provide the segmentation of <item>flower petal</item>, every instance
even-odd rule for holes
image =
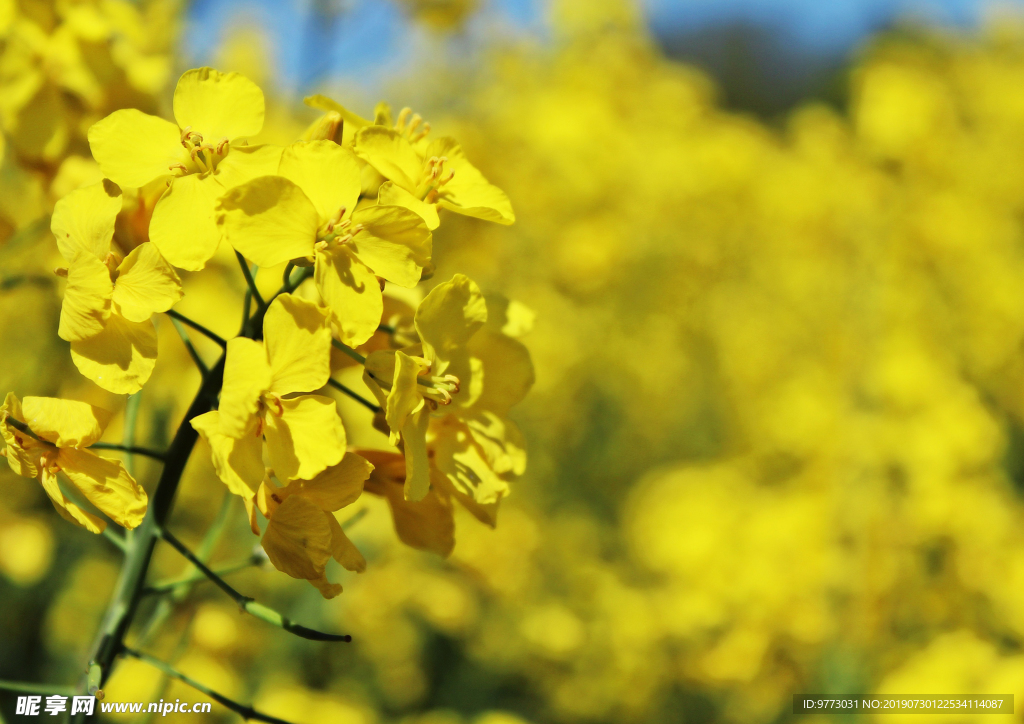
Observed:
[[[145,322],[155,313],[167,311],[182,297],[181,281],[171,265],[165,260],[154,244],[147,242],[139,245],[119,264],[117,280],[114,285],[112,299],[121,315],[132,322]]]
[[[219,410],[220,414],[221,431],[230,437],[239,438],[250,434],[258,411],[261,397],[269,389],[271,382],[271,371],[263,343],[248,338],[237,337],[228,341]]]
[[[404,136],[391,128],[374,125],[363,128],[355,135],[353,146],[354,152],[382,175],[407,191],[415,193],[423,168],[423,160]]]
[[[436,205],[421,200],[408,191],[391,181],[387,181],[380,186],[378,193],[378,204],[385,206],[399,206],[404,207],[414,212],[424,220],[428,229],[432,231],[438,227],[440,223]]]
[[[347,536],[341,526],[332,514],[324,512],[331,530],[331,547],[332,557],[347,570],[355,572],[364,572],[366,568],[366,559]]]
[[[305,395],[297,398],[281,400],[282,414],[268,413],[265,417],[266,423],[265,434],[271,466],[280,480],[311,479],[328,467],[339,463],[345,454],[346,436],[333,399],[316,395]]]
[[[486,505],[497,503],[509,492],[508,483],[495,473],[481,448],[477,445],[467,424],[450,415],[444,419],[444,425],[433,440],[434,462],[438,469],[446,475],[456,490],[468,496],[478,503]]]
[[[295,578],[317,579],[323,576],[326,563],[331,557],[331,529],[323,511],[315,505],[299,496],[291,496],[278,506],[269,519],[262,541],[263,546],[270,560],[277,569]]]
[[[278,176],[263,176],[230,190],[221,197],[217,209],[217,220],[226,240],[249,260],[263,267],[272,266],[296,259],[312,256],[319,220],[316,208],[299,187],[289,180]]]
[[[397,285],[409,288],[416,286],[420,280],[423,268],[430,262],[432,247],[432,236],[424,221],[415,212],[400,206],[377,206],[364,207],[353,214],[353,222],[363,225],[363,229],[349,242],[355,256],[377,275]]]
[[[357,128],[368,126],[372,124],[372,122],[348,110],[332,99],[321,94],[304,97],[304,104],[312,108],[329,112],[336,112],[344,119],[345,123]]]
[[[168,262],[177,267],[192,271],[201,270],[216,251],[220,241],[220,233],[217,227],[215,209],[217,200],[223,192],[223,188],[211,175],[190,174],[173,180],[168,188],[156,203],[150,224],[150,239]]]
[[[101,333],[111,314],[111,303],[113,288],[108,267],[96,257],[88,253],[80,253],[70,264],[68,270],[68,280],[62,303],[58,332],[58,336],[67,341],[75,341],[89,338]]]
[[[63,493],[60,488],[55,474],[44,471],[39,480],[57,512],[66,520],[95,534],[102,533],[106,526],[106,521],[82,509],[70,501]]]
[[[214,175],[219,183],[226,189],[230,189],[259,177],[276,174],[280,161],[283,147],[270,144],[262,144],[255,146],[231,146],[227,154],[216,167]]]
[[[461,214],[506,225],[514,223],[515,217],[511,204],[507,196],[502,190],[488,182],[485,178],[467,159],[460,145],[451,138],[437,139],[429,145],[425,154],[428,158],[434,156],[447,158],[444,173],[454,172],[454,177],[439,189],[439,206]]]
[[[410,356],[401,351],[395,351],[395,368],[391,389],[388,394],[385,412],[387,422],[392,431],[392,445],[396,442],[399,430],[404,428],[409,417],[418,412],[426,405],[418,383],[419,375],[430,367],[424,358]]]
[[[179,127],[169,121],[147,114],[135,109],[122,109],[112,113],[89,129],[88,138],[91,151],[105,176],[123,188],[138,188],[161,176],[170,175],[173,164],[184,164],[190,159],[182,145]]]
[[[447,364],[487,320],[486,302],[477,285],[467,277],[457,273],[450,281],[436,286],[423,300],[415,313],[415,325],[424,347],[425,357],[438,359],[444,363],[431,370],[434,375],[442,374]]]
[[[7,446],[4,452],[9,465],[13,472],[24,477],[37,478],[41,472],[41,458],[44,453],[51,450],[49,446],[23,434],[7,421],[9,417],[24,422],[24,413],[21,406],[21,402],[13,392],[8,392],[3,404],[0,408],[0,432]]]
[[[271,304],[264,318],[264,339],[272,375],[270,390],[279,395],[317,390],[327,383],[330,373],[331,331],[327,324],[328,314],[325,309],[313,303],[290,294],[282,294]]]
[[[51,230],[57,241],[58,248],[63,257],[70,262],[82,251],[103,261],[109,251],[115,225],[115,220],[122,207],[122,192],[111,180],[104,181],[77,189],[66,195],[55,204],[51,222]]]
[[[157,340],[155,328],[152,321],[137,323],[131,322],[118,315],[112,314],[102,332],[86,340],[72,341],[71,346],[71,357],[81,373],[108,391],[117,394],[131,394],[140,390],[151,375],[157,356]]]
[[[221,430],[219,411],[212,411],[191,419],[191,424],[210,445],[214,467],[218,476],[227,486],[230,492],[240,496],[246,501],[251,501],[265,476],[265,468],[262,457],[263,440],[252,431],[238,438],[227,436]]]
[[[107,410],[83,402],[56,398],[27,396],[22,403],[24,421],[35,434],[60,448],[85,447],[99,440],[113,413]]]
[[[334,320],[340,331],[341,341],[350,346],[357,346],[366,342],[377,330],[383,311],[383,298],[377,278],[368,267],[344,249],[316,253],[315,281],[322,298],[334,316]]]
[[[534,369],[528,349],[520,341],[485,328],[469,341],[469,351],[473,358],[479,360],[482,371],[482,390],[474,402],[474,408],[487,410],[504,417],[510,409],[524,398],[535,381]]]
[[[418,501],[423,499],[430,490],[430,459],[427,448],[426,435],[430,417],[428,408],[424,407],[420,410],[407,418],[401,429],[401,435],[404,449],[406,464],[405,498],[410,501]]]
[[[236,72],[223,73],[208,67],[187,70],[180,78],[175,89],[173,100],[174,115],[179,127],[183,129],[187,127],[203,136],[204,140],[214,145],[224,139],[232,140],[257,135],[263,127],[265,108],[264,95],[258,86],[246,77]]]
[[[278,173],[298,185],[317,209],[320,223],[324,223],[344,206],[350,214],[354,209],[360,193],[360,167],[354,153],[329,139],[294,143],[286,148],[282,154]]]
[[[374,464],[375,468],[366,484],[366,491],[386,498],[391,509],[397,534],[402,542],[414,548],[435,552],[446,558],[454,548],[454,517],[450,500],[439,492],[439,486],[432,488],[422,500],[414,502],[406,500],[404,493],[404,482],[405,464],[401,456],[394,453],[374,450],[360,450],[360,454],[364,456]]]
[[[310,480],[302,481],[299,493],[316,504],[324,511],[336,511],[354,502],[362,494],[364,483],[373,470],[373,465],[360,455],[346,452],[340,463],[329,467]]]
[[[147,509],[147,494],[118,460],[103,458],[89,451],[64,448],[58,454],[58,464],[71,481],[94,506],[124,528],[132,529],[141,524]]]

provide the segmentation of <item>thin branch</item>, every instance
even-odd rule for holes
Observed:
[[[377,331],[382,332],[388,333],[393,335],[396,331],[395,327],[381,323],[377,326]]]
[[[117,533],[108,525],[102,530],[102,535],[122,551],[122,553],[127,553],[127,544],[125,538]]]
[[[266,309],[267,305],[259,292],[254,280],[253,273],[241,252],[236,251],[235,253],[240,265],[247,284],[253,298],[256,302],[259,310],[262,311]]]
[[[15,288],[24,284],[29,284],[41,287],[48,288],[53,286],[53,278],[49,276],[19,274],[0,279],[0,291],[6,291]]]
[[[342,529],[346,531],[346,532],[364,518],[369,512],[369,508],[363,507],[347,519],[341,524]]]
[[[173,668],[170,664],[144,653],[125,646],[121,651],[126,655],[133,657],[150,665],[159,670],[168,676],[183,682],[243,717],[243,719],[266,722],[270,724],[292,724],[284,720],[258,712],[251,706],[244,705],[216,692]]]
[[[213,341],[221,347],[226,347],[227,342],[220,336],[203,326],[187,317],[172,309],[164,312],[169,316],[191,327]]]
[[[313,640],[351,642],[351,636],[325,633],[296,624],[272,609],[261,604],[237,591],[211,570],[166,529],[162,529],[160,533],[162,538],[178,551],[216,585],[236,602],[243,611],[301,637]]]
[[[208,580],[207,576],[201,572],[196,572],[181,577],[159,581],[142,589],[144,595],[159,595],[173,592],[178,587]],[[263,556],[255,553],[249,557],[241,561],[214,570],[215,575],[221,577],[250,568],[261,566],[266,560]]]
[[[337,340],[332,338],[332,345],[359,363],[365,365],[366,357],[350,347]]]
[[[172,323],[183,342],[193,361],[196,365],[202,375],[205,376],[208,371],[208,367],[197,352],[182,324],[179,320],[173,317],[171,319]]]
[[[88,449],[103,450],[111,450],[140,455],[162,462],[166,460],[165,454],[142,446],[126,445],[114,443],[98,442],[91,445]]]
[[[294,262],[289,261],[286,267],[283,274],[283,284],[286,288],[289,285],[290,281],[291,274],[294,268]]]
[[[374,413],[378,413],[382,411],[381,407],[367,400],[357,393],[341,383],[330,377],[328,384],[364,406]]]
[[[74,687],[58,686],[28,682],[20,682],[5,680],[0,680],[0,691],[6,691],[29,694],[56,695],[71,697],[77,693]]]
[[[42,443],[53,444],[41,438],[29,428],[27,424],[9,415],[8,414],[5,421],[9,424],[30,437]]]

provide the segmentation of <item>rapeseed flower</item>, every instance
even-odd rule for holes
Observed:
[[[105,389],[117,393],[136,393],[150,377],[157,357],[157,338],[151,315],[169,310],[182,296],[180,280],[152,243],[142,243],[125,255],[112,244],[116,219],[122,204],[121,190],[108,180],[73,191],[57,203],[52,217],[51,228],[61,253],[70,266],[56,270],[68,280],[61,311],[58,335],[71,343],[72,358],[81,373]]]
[[[403,206],[360,204],[360,163],[349,150],[327,140],[294,143],[283,152],[276,175],[257,178],[231,190],[219,202],[218,219],[226,240],[247,258],[263,267],[294,260],[303,265],[315,264],[315,283],[338,328],[343,342],[352,346],[364,343],[378,327],[383,309],[382,295],[377,276],[404,287],[416,286],[430,258],[432,237],[423,220]]]
[[[276,170],[280,149],[271,145],[247,147],[245,140],[262,130],[265,109],[263,93],[254,83],[238,73],[224,73],[205,67],[186,71],[179,80],[172,99],[176,123],[132,109],[119,109],[91,127],[88,136],[92,153],[106,177],[126,188],[142,187],[158,178],[167,178],[167,187],[154,208],[149,230],[151,240],[172,265],[189,270],[201,270],[215,252],[221,238],[215,222],[215,202],[226,190],[246,180]]]
[[[310,480],[326,468],[339,463],[345,453],[346,436],[332,399],[324,396],[300,393],[318,389],[325,385],[330,375],[329,362],[331,339],[326,310],[312,303],[289,294],[283,294],[272,302],[264,318],[264,342],[238,336],[228,342],[219,409],[193,418],[192,425],[210,444],[217,473],[231,491],[250,500],[266,476],[262,453],[264,437],[272,468],[280,480]]]
[[[22,403],[14,393],[8,393],[0,411],[0,431],[7,445],[3,453],[13,471],[19,475],[39,480],[58,513],[67,520],[94,533],[101,533],[106,528],[106,521],[71,502],[60,488],[56,474],[62,472],[72,484],[89,502],[119,525],[129,529],[137,527],[142,521],[147,508],[147,495],[119,461],[101,457],[86,449],[100,438],[112,415],[109,411],[82,402],[44,397],[26,397]]]

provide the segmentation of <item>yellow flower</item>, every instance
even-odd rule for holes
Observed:
[[[83,510],[66,498],[58,483],[57,473],[61,471],[89,502],[124,528],[135,528],[142,522],[147,506],[147,495],[119,461],[103,458],[85,449],[99,439],[111,416],[110,412],[82,402],[42,397],[26,397],[23,405],[14,393],[8,393],[0,411],[0,429],[7,446],[3,453],[15,474],[39,480],[58,513],[67,520],[94,533],[101,533],[107,525],[102,518]],[[13,424],[12,418],[31,430],[35,437],[30,436]]]
[[[352,346],[364,343],[378,327],[383,308],[378,276],[405,288],[417,285],[431,254],[431,235],[421,218],[402,206],[358,205],[360,190],[359,162],[350,151],[328,140],[295,143],[283,152],[277,176],[259,177],[226,193],[219,203],[218,221],[229,244],[259,266],[271,266],[292,260],[316,264],[315,281],[321,295],[333,314],[343,342]]]
[[[325,310],[310,302],[286,293],[278,297],[270,306],[264,319],[264,342],[241,337],[229,340],[219,409],[192,419],[192,425],[210,444],[217,473],[232,492],[250,500],[265,477],[265,469],[262,460],[262,441],[265,436],[271,464],[280,480],[311,479],[326,468],[339,462],[345,452],[346,436],[332,398],[316,395],[287,396],[320,388],[328,381],[331,338]]]
[[[408,500],[420,500],[428,493],[430,482],[426,438],[430,410],[452,402],[452,395],[460,391],[460,379],[468,379],[470,362],[466,344],[487,319],[486,303],[476,284],[463,275],[457,274],[452,280],[435,287],[420,304],[415,316],[415,324],[421,343],[399,351],[383,350],[371,353],[367,358],[364,373],[364,381],[379,400],[391,431],[391,444],[402,442],[408,466],[405,488]]]
[[[355,153],[388,180],[379,189],[379,203],[405,206],[421,216],[431,230],[439,226],[438,207],[469,216],[504,224],[512,224],[515,218],[510,201],[503,191],[490,183],[467,159],[461,147],[453,138],[445,137],[426,143],[426,131],[415,119],[407,123],[409,110],[404,108],[394,128],[377,125],[363,127],[355,134],[353,146]]]
[[[246,146],[241,140],[259,133],[264,121],[264,99],[262,91],[251,81],[237,73],[224,74],[206,67],[187,71],[180,78],[173,96],[175,123],[131,109],[119,109],[91,127],[88,134],[91,150],[104,175],[123,187],[141,187],[158,178],[167,177],[167,187],[154,209],[149,231],[151,240],[172,265],[190,270],[202,269],[215,252],[220,239],[215,220],[215,203],[225,190],[256,176],[275,171],[281,149],[271,146]]]
[[[506,318],[499,308],[492,324],[488,324],[488,305],[476,284],[461,274],[431,291],[417,310],[414,322],[421,343],[397,351],[383,350],[369,354],[363,378],[384,409],[393,445],[401,441],[407,461],[406,494],[409,500],[421,500],[431,484],[429,460],[446,476],[453,493],[482,519],[493,523],[493,509],[476,506],[495,506],[509,489],[505,477],[522,474],[525,467],[525,452],[521,432],[506,416],[510,408],[522,399],[533,384],[534,374],[528,350],[519,342],[501,331]],[[430,418],[439,405],[446,406],[445,412]]]
[[[359,497],[373,467],[365,458],[347,452],[338,464],[330,466],[310,480],[295,480],[280,489],[267,476],[254,499],[246,501],[253,533],[260,534],[254,510],[258,508],[267,519],[267,527],[262,539],[262,544],[271,562],[281,571],[295,578],[305,579],[318,588],[325,598],[333,598],[342,592],[342,586],[327,581],[325,569],[328,559],[333,558],[349,571],[362,572],[366,566],[365,559],[344,532],[333,513],[349,505]]]
[[[105,181],[73,191],[56,204],[50,225],[60,251],[70,266],[57,271],[68,278],[62,305],[58,335],[71,343],[71,356],[81,373],[113,393],[135,393],[144,385],[153,370],[157,354],[157,338],[151,315],[167,310],[182,297],[181,284],[175,272],[152,243],[142,243],[122,258],[119,251],[112,248],[115,221],[122,204],[121,192],[112,182]]]

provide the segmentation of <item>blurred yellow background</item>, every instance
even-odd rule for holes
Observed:
[[[920,29],[882,34],[866,44],[847,73],[848,96],[842,105],[808,102],[770,121],[721,108],[708,75],[665,58],[629,1],[558,2],[550,6],[550,39],[497,42],[470,63],[439,59],[374,94],[424,113],[438,133],[459,137],[473,162],[514,202],[518,223],[508,228],[451,218],[433,240],[438,281],[459,271],[533,310],[533,328],[522,337],[535,361],[537,385],[516,412],[532,456],[492,530],[462,514],[455,551],[449,560],[398,545],[384,502],[360,499],[367,513],[348,533],[370,562],[363,575],[334,571],[346,591],[333,601],[270,568],[236,573],[235,586],[307,622],[354,634],[351,646],[297,640],[247,617],[209,584],[197,587],[144,642],[190,676],[278,717],[303,724],[521,724],[547,722],[777,722],[793,720],[792,695],[1015,694],[1014,717],[921,715],[947,722],[1021,720],[1024,709],[1024,34],[1024,23],[1004,15],[971,33]],[[60,262],[46,216],[59,196],[99,177],[83,135],[90,124],[119,106],[166,112],[182,59],[177,50],[183,6],[170,2],[0,0],[0,119],[5,143],[0,189],[0,392],[58,394],[119,408],[119,401],[80,377],[55,332],[60,299],[52,268]],[[0,678],[73,683],[118,574],[114,548],[55,517],[40,487],[0,468]],[[200,380],[169,323],[160,325],[161,358],[142,396],[138,440],[164,446]],[[261,34],[242,25],[221,43],[216,65],[248,74],[269,93],[264,141],[289,142],[316,114],[274,87]],[[243,282],[226,248],[209,274],[186,276],[182,311],[224,335],[234,334]],[[193,457],[176,505],[175,525],[197,546],[226,495],[202,447]],[[110,700],[204,699],[138,661],[124,661],[106,692]],[[457,32],[477,3],[405,1],[415,20],[436,32]],[[253,546],[241,505],[231,500],[214,561],[235,561]],[[339,397],[352,444],[382,446],[363,409]],[[160,551],[153,577],[174,576],[185,570],[173,552]],[[212,715],[168,715],[162,722],[237,721],[216,703]],[[0,715],[15,723],[13,697],[0,693]],[[276,289],[281,270],[266,269],[256,282]],[[136,473],[148,485],[155,470],[139,459]]]

